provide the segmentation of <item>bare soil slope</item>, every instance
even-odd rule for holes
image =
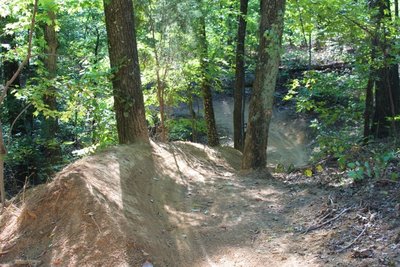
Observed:
[[[400,218],[396,212],[396,201],[400,200],[398,184],[389,186],[380,199],[376,191],[356,192],[310,183],[300,183],[295,181],[299,176],[270,178],[264,173],[238,174],[237,170],[240,165],[240,154],[231,148],[211,149],[202,145],[187,143],[157,144],[153,143],[112,148],[78,161],[64,169],[51,183],[30,190],[14,199],[2,212],[0,218],[0,266],[36,265],[41,266],[141,266],[146,260],[156,266],[357,266],[400,265]],[[376,196],[376,202],[371,202],[370,193]],[[382,207],[376,203],[388,203]],[[391,201],[385,201],[389,195]]]

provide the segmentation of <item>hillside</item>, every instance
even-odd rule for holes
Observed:
[[[377,184],[373,187],[334,187],[338,177],[328,172],[310,180],[298,174],[269,176],[262,173],[239,173],[240,153],[227,147],[213,149],[198,144],[177,142],[169,144],[161,144],[122,146],[111,148],[73,163],[57,175],[52,182],[29,190],[13,199],[2,212],[0,218],[0,266],[140,266],[147,261],[157,266],[399,266],[400,220],[398,206],[399,198],[399,184]]]

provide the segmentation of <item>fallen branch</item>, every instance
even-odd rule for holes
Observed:
[[[96,226],[97,226],[99,233],[101,233],[101,230],[94,217],[94,213],[93,212],[89,212],[88,214],[91,218]]]
[[[346,212],[352,209],[350,208],[346,208],[344,209],[335,217],[325,222],[318,225],[311,226],[303,233],[306,234],[312,231],[320,228],[336,220],[340,217]]]
[[[278,68],[281,70],[284,70],[289,72],[292,73],[308,71],[313,70],[319,71],[332,70],[339,70],[350,69],[352,65],[345,62],[335,62],[330,64],[320,65],[302,66],[295,68],[287,68],[282,66]]]
[[[367,223],[362,230],[358,236],[351,242],[346,246],[337,251],[337,253],[340,253],[349,248],[365,233],[369,225],[369,223]]]
[[[24,260],[20,259],[22,260],[15,260],[14,263],[16,265],[21,265],[36,266],[42,263],[40,262],[42,261],[36,260]]]
[[[4,251],[0,251],[0,256],[4,255],[10,252],[10,250],[6,250]]]
[[[326,214],[321,218],[317,218],[318,223],[322,222],[327,218],[331,216],[333,214],[334,210],[332,210]]]

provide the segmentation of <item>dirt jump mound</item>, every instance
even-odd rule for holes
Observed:
[[[231,159],[230,163],[223,159],[219,152],[201,146],[182,143],[161,146],[154,143],[150,145],[143,144],[117,147],[101,152],[96,155],[77,161],[60,172],[51,183],[29,190],[15,199],[12,204],[6,207],[0,218],[0,266],[22,265],[61,266],[141,266],[147,260],[159,266],[188,266],[194,259],[193,245],[189,239],[190,231],[186,231],[184,225],[188,222],[185,214],[190,207],[182,201],[192,196],[190,181],[204,180],[209,173],[214,173],[214,168],[233,170],[230,164],[238,165],[239,154],[226,147]]]
[[[236,171],[240,166],[240,153],[231,148],[225,147],[212,149],[203,145],[179,142],[166,144],[140,144],[111,148],[75,162],[56,175],[52,182],[26,191],[13,199],[0,213],[0,266],[105,266],[176,267],[331,266],[400,266],[399,249],[400,245],[399,186],[397,182],[390,182],[389,186],[374,183],[374,187],[333,186],[336,180],[334,173],[324,172],[311,180],[299,173],[275,175],[273,180],[264,173],[241,173]],[[328,179],[326,184],[319,184],[317,177]]]

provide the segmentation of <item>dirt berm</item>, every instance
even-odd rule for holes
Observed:
[[[20,195],[3,212],[0,218],[0,264],[13,266],[24,263],[46,266],[140,266],[147,259],[157,266],[191,266],[194,262],[202,260],[197,258],[201,253],[201,244],[196,244],[190,226],[196,224],[198,219],[193,214],[201,213],[191,205],[191,182],[197,183],[205,180],[208,175],[215,175],[215,167],[233,171],[232,165],[239,165],[239,154],[229,148],[222,148],[218,152],[199,145],[177,143],[170,145],[159,145],[154,143],[148,145],[121,146],[109,149],[71,164],[58,174],[51,183],[37,187]],[[228,162],[220,154],[225,152],[229,154],[232,161]]]
[[[141,266],[147,261],[158,267],[247,266],[396,266],[400,264],[398,232],[400,219],[393,211],[397,202],[387,202],[387,195],[396,198],[398,191],[393,185],[389,188],[374,187],[373,196],[355,190],[314,184],[317,178],[299,184],[288,182],[290,177],[306,181],[301,175],[284,175],[282,179],[276,174],[274,179],[266,179],[263,173],[238,174],[241,154],[232,148],[224,147],[212,149],[200,144],[178,142],[166,144],[140,144],[114,147],[75,162],[56,175],[52,182],[30,189],[11,200],[0,213],[0,266]],[[335,177],[330,173],[326,173],[325,177]],[[385,193],[379,197],[383,188]]]

